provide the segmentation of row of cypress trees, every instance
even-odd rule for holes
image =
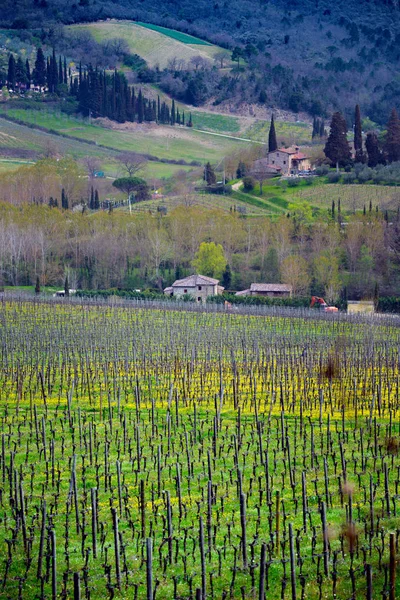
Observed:
[[[173,99],[171,104],[161,101],[159,95],[157,100],[146,98],[140,89],[137,94],[134,87],[128,85],[125,75],[115,70],[112,75],[89,66],[86,70],[79,66],[79,73],[77,77],[72,76],[65,57],[57,57],[54,50],[51,56],[46,59],[41,48],[38,48],[34,67],[32,71],[28,59],[24,62],[21,57],[15,58],[13,54],[9,54],[8,68],[5,81],[0,82],[7,85],[9,89],[29,89],[32,84],[41,88],[47,88],[48,93],[56,93],[60,91],[60,85],[65,86],[63,92],[67,92],[78,100],[79,111],[85,115],[96,117],[107,117],[118,122],[135,121],[141,123],[145,121],[171,125],[185,125],[192,127],[192,114],[186,119],[184,111],[179,111]]]
[[[171,125],[183,125],[192,126],[192,116],[186,121],[184,111],[180,112],[173,101],[170,106],[158,96],[157,100],[146,98],[140,89],[137,94],[134,87],[128,85],[125,75],[116,70],[111,74],[90,67],[85,71],[80,67],[78,77],[70,80],[70,93],[77,98],[79,105],[79,112],[96,117],[107,117],[118,122],[135,121],[141,123],[145,121]]]
[[[367,163],[371,168],[381,164],[396,162],[400,161],[400,119],[396,109],[393,108],[387,124],[386,134],[384,139],[380,139],[376,133],[372,131],[367,133],[364,149],[362,130],[362,124],[359,104],[355,107],[354,124],[354,163]],[[349,143],[347,137],[347,126],[345,118],[339,111],[333,114],[330,126],[330,133],[324,150],[325,154],[338,168],[340,164],[344,165],[350,162],[352,157]]]

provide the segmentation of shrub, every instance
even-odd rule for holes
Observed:
[[[328,177],[329,184],[330,183],[337,183],[339,182],[341,178],[341,174],[336,172],[329,172],[327,177]]]
[[[351,172],[349,173],[345,173],[343,176],[343,183],[346,184],[351,184],[355,183],[356,179],[356,174]]]
[[[255,186],[255,181],[253,177],[249,176],[245,176],[243,179],[243,188],[245,192],[249,192],[254,190]]]

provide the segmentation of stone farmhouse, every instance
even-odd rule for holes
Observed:
[[[237,292],[235,295],[238,296],[257,296],[280,297],[292,297],[292,286],[284,284],[264,283],[252,283],[249,289]]]
[[[207,298],[210,296],[220,295],[224,290],[223,286],[219,286],[219,280],[201,275],[192,275],[183,279],[175,281],[171,286],[164,289],[164,295],[173,296],[177,298],[187,295],[193,296],[197,302],[201,302],[205,303]]]
[[[311,164],[310,157],[300,151],[298,146],[294,148],[280,148],[273,152],[269,152],[266,158],[255,161],[254,166],[255,170],[261,169],[265,172],[267,176],[266,178],[278,175],[288,176],[291,175],[296,175],[302,171],[307,171],[311,169]]]
[[[280,148],[273,152],[268,152],[268,163],[270,166],[279,170],[282,175],[296,175],[300,171],[307,171],[311,169],[311,164],[310,157],[300,151],[299,147],[291,148]]]

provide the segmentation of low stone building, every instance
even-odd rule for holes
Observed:
[[[164,295],[173,296],[177,298],[187,295],[193,296],[197,302],[205,302],[208,297],[222,294],[224,288],[219,285],[219,280],[209,277],[201,275],[192,275],[183,279],[175,281],[171,286],[164,289]]]
[[[236,296],[257,296],[280,297],[292,297],[292,286],[284,284],[268,283],[252,283],[249,289],[241,291],[236,293]]]

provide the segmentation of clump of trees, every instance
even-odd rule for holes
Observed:
[[[355,109],[354,122],[354,132],[353,143],[354,151],[352,155],[347,132],[348,132],[346,120],[341,112],[334,112],[330,125],[330,132],[324,150],[325,155],[336,168],[339,172],[339,166],[349,166],[353,163],[358,164],[363,164],[367,163],[369,167],[375,167],[379,165],[390,164],[400,161],[400,120],[396,108],[393,108],[388,121],[385,135],[383,139],[379,138],[376,132],[372,131],[368,131],[364,144],[362,128],[360,108],[358,104]]]

